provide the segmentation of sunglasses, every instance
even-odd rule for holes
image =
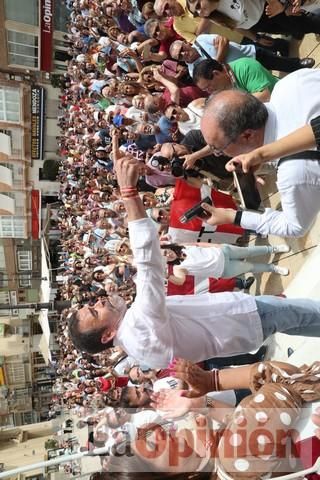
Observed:
[[[175,120],[176,116],[178,113],[178,112],[176,108],[173,108],[170,115],[168,119],[171,121]]]
[[[154,38],[158,38],[160,34],[161,30],[160,32],[160,27],[161,26],[157,25],[154,31],[153,36]]]
[[[156,221],[157,223],[161,223],[161,220],[167,217],[167,212],[163,210],[159,210],[158,217],[157,215]]]

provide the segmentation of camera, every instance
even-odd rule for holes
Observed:
[[[156,168],[162,172],[165,166],[170,166],[171,174],[175,177],[185,177],[183,178],[192,177],[204,177],[198,170],[194,169],[185,169],[183,166],[184,160],[180,158],[176,155],[170,160],[165,157],[160,155],[156,155],[151,159],[150,163],[152,167]]]
[[[161,171],[165,168],[163,167],[170,165],[170,160],[165,157],[160,155],[155,155],[157,156],[153,156],[150,161],[150,165],[155,168],[156,168]]]
[[[210,205],[212,205],[212,199],[208,196],[207,196],[198,203],[184,213],[180,218],[180,222],[182,223],[186,223],[193,219],[195,217],[206,218],[210,215],[205,211],[201,205],[203,204],[201,203],[206,203]]]

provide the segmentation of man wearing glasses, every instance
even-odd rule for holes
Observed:
[[[245,154],[257,149],[263,145],[271,143],[289,134],[293,131],[311,122],[320,112],[320,95],[315,93],[320,90],[320,69],[302,69],[287,76],[276,85],[269,103],[264,104],[253,96],[236,90],[230,90],[218,93],[209,101],[202,120],[201,129],[205,139],[212,151],[221,152],[231,157],[236,157],[226,165],[229,172],[241,166]],[[208,223],[215,225],[229,223],[234,223],[263,235],[273,234],[282,237],[303,237],[311,227],[320,209],[320,152],[312,150],[307,150],[281,159],[277,163],[277,186],[280,194],[282,211],[267,208],[263,214],[245,211],[239,211],[235,214],[228,210],[206,208],[212,215]]]
[[[182,37],[174,30],[173,25],[173,18],[168,18],[165,22],[158,19],[153,18],[148,20],[145,24],[144,28],[146,33],[150,39],[145,43],[149,43],[150,47],[155,47],[159,46],[158,52],[156,53],[150,51],[148,55],[143,54],[144,60],[147,60],[159,63],[165,60],[170,56],[169,52],[170,46],[175,40],[182,40]]]

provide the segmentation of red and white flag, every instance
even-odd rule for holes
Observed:
[[[205,223],[199,218],[195,218],[185,224],[180,222],[180,217],[188,210],[207,196],[211,197],[214,206],[219,207],[237,209],[236,203],[231,196],[212,189],[208,185],[203,185],[201,189],[190,186],[184,180],[178,179],[175,184],[174,197],[170,209],[170,220],[168,233],[173,242],[179,243],[188,242],[231,243],[235,243],[237,239],[243,235],[244,231],[242,228],[234,225],[226,225],[212,226]]]

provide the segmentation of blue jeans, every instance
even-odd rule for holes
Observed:
[[[309,299],[287,299],[279,297],[263,295],[255,298],[259,315],[261,319],[262,328],[263,330],[264,340],[273,334],[277,332],[293,335],[316,337],[320,337],[320,301],[316,301]]]

